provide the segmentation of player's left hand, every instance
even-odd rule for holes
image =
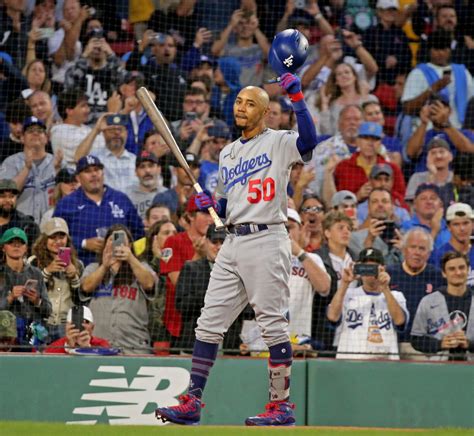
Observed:
[[[284,73],[280,78],[279,84],[289,95],[294,94],[296,94],[302,91],[300,79],[297,76],[290,73]]]
[[[215,204],[211,194],[208,190],[204,190],[203,192],[197,194],[195,198],[195,203],[199,210],[206,210],[210,207],[215,207]]]

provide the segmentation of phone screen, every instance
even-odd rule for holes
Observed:
[[[370,276],[377,277],[378,275],[378,265],[376,264],[372,264],[356,263],[354,266],[354,273],[355,275],[364,276]]]
[[[114,250],[118,247],[119,247],[126,244],[126,235],[124,231],[121,230],[113,232],[112,237],[112,246]]]
[[[384,223],[385,227],[381,235],[381,239],[385,242],[389,242],[391,240],[395,238],[395,230],[396,226],[394,221],[385,220]]]
[[[38,287],[38,281],[33,279],[28,279],[24,285],[27,291],[33,290],[37,291]]]

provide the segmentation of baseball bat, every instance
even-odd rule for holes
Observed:
[[[172,134],[164,117],[155,104],[148,91],[145,87],[140,87],[136,93],[137,97],[157,130],[161,135],[183,169],[191,180],[194,188],[197,193],[201,193],[204,191],[195,178],[177,143]],[[209,206],[208,210],[218,230],[222,229],[225,227],[213,206]]]

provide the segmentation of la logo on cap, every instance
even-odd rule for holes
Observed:
[[[91,156],[87,156],[87,163],[91,165],[95,163],[93,162],[95,162],[93,157]]]

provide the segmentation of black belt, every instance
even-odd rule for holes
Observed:
[[[245,224],[231,225],[227,226],[227,230],[231,233],[236,235],[237,236],[244,236],[250,234],[259,232],[264,230],[268,230],[268,225],[264,224],[254,224],[248,223],[250,224]]]

